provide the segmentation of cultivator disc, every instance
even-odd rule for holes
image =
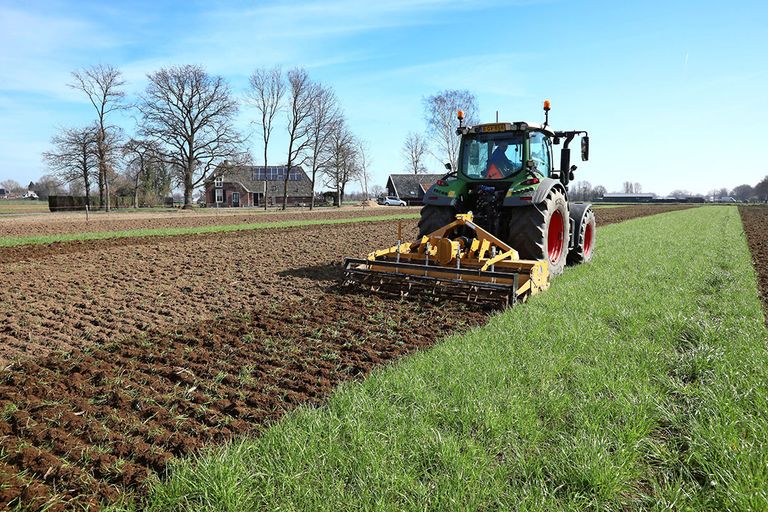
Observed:
[[[472,214],[458,215],[455,221],[411,243],[398,242],[395,246],[370,253],[366,259],[347,258],[344,262],[345,285],[363,286],[375,291],[403,296],[416,295],[427,295],[435,297],[508,306],[546,289],[549,285],[548,263],[544,261],[521,260],[516,250],[472,222]]]

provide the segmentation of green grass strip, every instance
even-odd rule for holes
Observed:
[[[167,228],[90,232],[34,236],[8,237],[0,238],[0,247],[12,247],[26,245],[35,245],[48,244],[56,242],[67,242],[155,236],[170,236],[233,232],[272,228],[284,228],[319,225],[331,225],[361,222],[372,222],[419,218],[418,214],[394,215],[344,218],[338,219],[321,219],[267,222],[225,225]]]
[[[705,207],[643,218],[600,228],[595,262],[567,270],[547,292],[520,306],[493,317],[488,324],[463,335],[452,335],[434,348],[377,371],[363,383],[343,385],[323,408],[298,410],[256,438],[247,438],[172,464],[168,478],[155,482],[142,509],[167,510],[768,510],[768,341],[755,277],[736,208]],[[439,335],[440,325],[423,326]]]

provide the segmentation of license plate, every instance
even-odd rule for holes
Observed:
[[[507,124],[505,123],[499,123],[495,124],[491,124],[483,125],[482,128],[482,132],[486,133],[489,132],[497,132],[506,131],[507,129]]]

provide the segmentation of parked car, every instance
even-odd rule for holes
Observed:
[[[380,200],[379,204],[387,206],[407,206],[406,202],[396,197],[389,196],[384,198]]]

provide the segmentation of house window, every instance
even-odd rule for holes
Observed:
[[[223,203],[224,201],[224,193],[223,189],[216,189],[215,192],[215,202],[218,203]]]
[[[217,176],[214,181],[215,185],[216,188],[220,188],[223,187],[223,176]]]

